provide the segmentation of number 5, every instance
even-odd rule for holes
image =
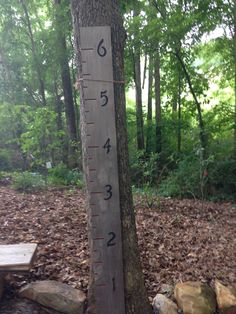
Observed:
[[[102,105],[100,106],[106,106],[108,103],[108,96],[105,94],[107,94],[107,90],[103,91],[101,91],[101,97],[104,101]]]

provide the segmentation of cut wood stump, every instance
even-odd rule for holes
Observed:
[[[4,245],[0,245],[0,272],[26,272],[30,270],[32,268],[36,254],[37,248],[37,244],[33,243],[26,244],[24,243],[25,244]]]

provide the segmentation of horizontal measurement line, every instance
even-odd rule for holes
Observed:
[[[93,264],[103,264],[103,262],[101,261],[96,261],[98,262],[93,262]]]
[[[88,87],[89,86],[84,86],[82,87],[87,89]]]
[[[94,50],[94,48],[81,48],[82,51],[89,51]]]
[[[85,113],[90,113],[90,110],[86,110]]]
[[[96,123],[94,122],[89,122],[85,124],[89,125],[94,125]]]
[[[83,64],[86,64],[88,62],[86,61],[82,61]]]
[[[92,217],[99,217],[101,215],[97,214],[96,215],[92,215]]]
[[[88,146],[89,149],[98,148],[100,147],[98,146]]]
[[[87,134],[87,137],[91,137],[91,135],[89,134]]]
[[[84,74],[82,75],[84,76],[90,76],[92,74],[86,73]]]
[[[83,100],[87,101],[96,101],[98,99],[94,98],[88,98]]]
[[[97,169],[89,169],[90,172],[97,171]]]
[[[101,237],[99,238],[100,237],[92,239],[95,241],[100,241],[106,239]]]

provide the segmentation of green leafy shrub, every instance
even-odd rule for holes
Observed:
[[[161,182],[159,189],[159,193],[164,196],[177,197],[201,197],[200,180],[201,180],[200,175],[200,162],[198,156],[192,155],[194,156],[189,156],[178,163],[178,168],[170,173],[168,177]]]
[[[0,170],[3,171],[7,171],[11,170],[11,158],[10,154],[7,150],[3,149],[1,150],[0,151]]]
[[[40,190],[44,188],[45,188],[45,182],[40,174],[27,172],[22,172],[24,173],[16,173],[13,177],[13,188],[19,191],[24,192],[28,192]]]
[[[225,159],[227,160],[222,160],[214,163],[210,168],[209,173],[209,178],[211,189],[211,194],[214,196],[221,198],[228,198],[229,196],[232,198],[236,198],[236,161],[232,159]]]
[[[50,184],[55,185],[63,185],[67,186],[70,185],[78,186],[79,188],[83,188],[84,186],[83,180],[83,176],[80,172],[75,169],[72,170],[68,168],[65,164],[61,163],[49,170],[49,178],[48,180]]]

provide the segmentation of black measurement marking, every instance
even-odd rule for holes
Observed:
[[[89,149],[99,148],[99,146],[88,146]]]
[[[88,110],[86,111],[84,112],[86,113],[90,113],[90,111]]]
[[[116,289],[116,287],[115,278],[112,278],[113,290],[114,292]]]
[[[107,90],[103,91],[102,90],[100,95],[101,99],[103,99],[104,102],[103,103],[101,106],[106,106],[107,105],[109,100],[107,95],[105,94],[107,94]]]
[[[100,241],[105,239],[101,237],[98,237],[93,239],[95,241]]]
[[[85,124],[89,125],[94,125],[96,123],[94,122],[89,122]]]
[[[82,61],[83,64],[86,64],[88,62],[86,61]]]
[[[97,261],[95,262],[93,263],[95,264],[103,264],[102,261]]]
[[[91,135],[89,134],[87,134],[87,137],[91,137]]]
[[[98,45],[97,52],[100,57],[105,57],[107,53],[107,49],[103,46],[104,40],[105,39],[101,39],[101,40]]]
[[[89,169],[90,173],[91,172],[97,171],[97,169]]]
[[[110,140],[110,138],[108,138],[108,139],[103,147],[103,148],[107,150],[106,153],[109,154],[111,149]]]
[[[89,86],[84,86],[82,87],[87,89],[88,87]]]
[[[82,51],[91,51],[95,49],[92,48],[81,48]]]
[[[108,197],[107,195],[106,199],[105,197],[104,200],[108,201],[107,200],[111,199],[112,195],[112,186],[111,185],[107,185],[105,186]]]
[[[83,100],[87,101],[96,101],[98,99],[94,98],[88,98]]]
[[[94,215],[96,214],[92,215],[92,217],[99,217],[101,215],[98,214]],[[96,228],[95,226],[94,228]]]
[[[83,76],[90,76],[92,74],[86,73],[84,73]]]
[[[107,247],[111,246],[115,246],[116,244],[117,243],[113,242],[115,240],[116,236],[117,235],[113,232],[111,232],[107,235],[111,236],[111,238],[107,243]]]

